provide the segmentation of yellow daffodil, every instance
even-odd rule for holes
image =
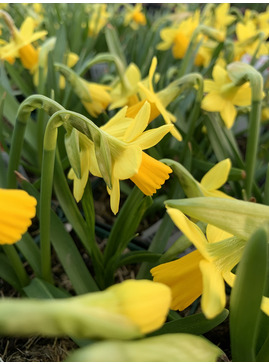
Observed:
[[[268,50],[267,46],[265,42],[269,35],[269,27],[262,30],[258,29],[253,20],[249,20],[244,23],[238,22],[236,25],[236,34],[237,40],[234,44],[235,54],[235,60],[240,60],[243,55],[246,54],[253,56],[256,52],[256,57],[258,58],[263,55],[268,55]],[[259,37],[264,37],[262,39]]]
[[[226,31],[227,27],[233,22],[237,19],[234,15],[229,14],[230,8],[230,4],[228,3],[222,3],[215,7],[212,13],[212,15],[205,18],[204,24],[219,30],[227,32]]]
[[[201,306],[203,312],[209,320],[219,314],[225,306],[226,298],[224,281],[231,287],[233,287],[236,277],[231,271],[240,261],[246,244],[246,240],[240,237],[236,237],[212,225],[207,224],[206,237],[198,226],[192,222],[178,209],[170,206],[172,203],[167,202],[167,210],[174,223],[193,244],[198,249],[177,260],[154,267],[151,271],[155,281],[166,284],[172,289],[172,299],[171,308],[175,310],[182,310],[189,306],[192,302],[202,294]],[[264,313],[269,315],[269,297],[263,296],[261,304],[261,308]]]
[[[204,89],[207,94],[202,101],[201,106],[203,110],[211,112],[219,112],[227,128],[231,128],[233,125],[236,118],[237,112],[235,106],[249,106],[251,103],[251,91],[249,83],[245,83],[241,86],[236,86],[229,77],[228,73],[225,69],[218,65],[216,65],[213,70],[212,75],[214,80],[205,80],[204,85]]]
[[[22,235],[27,231],[27,229],[31,224],[31,219],[35,216],[37,203],[35,198],[29,195],[25,191],[21,190],[16,190],[0,189],[0,244],[12,244],[20,240]]]
[[[142,4],[140,3],[138,3],[134,5],[136,6],[130,6],[132,5],[125,4],[126,10],[126,12],[124,20],[124,24],[125,26],[130,25],[131,28],[135,30],[137,30],[138,29],[140,25],[146,25],[146,18],[142,11]]]
[[[40,48],[38,48],[39,56],[37,64],[29,71],[33,74],[33,81],[35,86],[37,86],[39,82],[39,69],[42,68],[43,74],[43,78],[45,79],[47,74],[48,64],[48,56],[49,52],[53,50],[55,46],[56,40],[55,36],[46,40]],[[79,58],[79,57],[76,53],[70,52],[64,56],[67,66],[71,68],[78,62]],[[59,85],[61,89],[65,89],[65,80],[64,76],[60,75],[59,81]]]
[[[155,107],[163,117],[166,124],[171,124],[176,122],[176,117],[166,110],[166,106],[178,94],[178,87],[173,87],[169,88],[169,86],[165,89],[159,92],[160,93],[155,93],[153,86],[153,79],[154,75],[157,65],[157,59],[158,58],[154,57],[151,64],[148,78],[144,81],[138,83],[139,91],[141,99],[145,99],[150,102],[151,106],[153,103]],[[175,128],[171,129],[171,133],[174,137],[180,141],[183,139],[181,135]]]
[[[96,117],[103,112],[104,112],[111,101],[111,97],[109,93],[111,89],[111,87],[106,85],[103,85],[83,80],[84,85],[85,87],[88,91],[88,95],[87,99],[81,98],[81,101],[88,113],[93,116]]]
[[[88,35],[91,37],[96,37],[107,23],[110,16],[110,15],[107,11],[107,5],[105,4],[91,4],[91,5],[89,9],[90,15],[90,19],[88,23]]]
[[[235,250],[232,243],[225,244],[232,235],[211,225],[207,225],[206,237],[197,225],[192,222],[180,211],[174,208],[167,208],[167,211],[176,225],[198,249],[177,260],[154,267],[151,271],[155,281],[166,284],[172,289],[172,299],[171,308],[175,310],[182,310],[189,306],[192,302],[202,294],[201,308],[203,312],[209,320],[219,314],[224,309],[226,300],[224,280],[231,285],[233,280],[233,276],[231,270],[239,261],[242,253],[243,245],[240,241],[237,242]],[[211,254],[214,250],[214,245],[220,245],[224,249],[226,254],[230,250],[228,259],[223,252],[218,255]]]
[[[111,97],[109,92],[112,88],[110,86],[89,82],[80,77],[72,70],[68,67],[62,64],[57,64],[56,69],[60,71],[64,76],[71,84],[75,93],[77,94],[88,113],[94,117],[96,117],[104,111],[111,102]]]
[[[161,30],[160,35],[162,42],[157,45],[157,50],[169,50],[172,46],[172,52],[175,59],[182,59],[185,55],[190,43],[193,33],[200,23],[200,12],[197,10],[194,14],[181,22],[178,27],[167,27]],[[195,60],[195,65],[199,66],[203,63],[198,51]],[[202,39],[199,36],[197,40],[198,42]]]
[[[137,97],[138,89],[138,84],[141,80],[141,74],[139,68],[132,62],[127,68],[123,76],[127,82],[127,85],[123,85],[119,82],[113,87],[110,94],[112,99],[112,103],[109,107],[110,110],[117,108],[125,106],[131,106],[139,102],[138,95]]]
[[[22,24],[19,31],[15,26],[10,16],[6,13],[2,12],[4,18],[8,24],[12,35],[12,39],[10,43],[3,47],[1,49],[0,55],[2,59],[7,59],[14,56],[19,57],[24,67],[30,70],[37,64],[38,60],[38,50],[31,44],[36,40],[44,37],[47,33],[47,31],[39,31],[34,33],[34,26],[35,22],[33,18],[27,17]]]
[[[173,125],[165,125],[155,129],[144,131],[147,126],[150,113],[150,105],[146,102],[134,119],[126,117],[127,106],[120,110],[110,121],[100,128],[101,136],[104,141],[106,151],[109,155],[110,161],[108,161],[111,170],[109,178],[112,184],[107,187],[110,195],[110,202],[111,208],[114,214],[118,212],[120,197],[120,180],[130,179],[147,195],[151,195],[157,191],[169,176],[172,171],[171,168],[147,155],[142,151],[156,145],[171,129]],[[73,169],[70,170],[68,177],[74,180],[74,196],[78,202],[83,194],[89,171],[96,176],[103,177],[99,167],[100,165],[100,159],[96,154],[94,143],[81,134],[80,142],[81,174],[81,178],[77,177]]]

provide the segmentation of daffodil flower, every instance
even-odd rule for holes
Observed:
[[[236,86],[229,77],[228,73],[225,69],[218,65],[216,65],[213,70],[212,75],[214,80],[204,80],[204,89],[207,94],[203,99],[201,106],[203,110],[211,112],[219,112],[227,128],[230,129],[233,125],[235,121],[237,115],[237,111],[235,106],[249,106],[251,103],[251,89],[248,81],[240,86]]]
[[[168,213],[176,225],[183,233],[194,245],[198,249],[174,261],[162,264],[152,269],[151,272],[156,282],[160,282],[168,285],[172,291],[172,298],[171,309],[178,310],[183,310],[202,294],[201,307],[204,314],[208,319],[213,318],[223,311],[226,303],[225,286],[224,281],[232,288],[236,277],[231,271],[240,261],[247,240],[234,236],[208,223],[205,236],[198,226],[188,219],[180,210],[166,206]],[[263,296],[261,304],[261,310],[269,316],[269,297]]]
[[[236,16],[229,14],[230,8],[230,4],[228,3],[222,3],[215,7],[211,16],[208,14],[202,14],[206,17],[205,18],[204,24],[220,30],[222,30],[226,32],[227,27],[236,20]]]
[[[31,224],[31,219],[35,216],[37,203],[35,198],[31,196],[26,192],[22,190],[0,189],[0,244],[12,244],[20,240],[22,235],[27,231],[27,229]]]
[[[172,289],[172,301],[171,308],[174,310],[183,310],[202,294],[201,308],[203,312],[209,320],[219,314],[224,309],[226,301],[225,288],[224,280],[231,286],[234,279],[231,269],[239,262],[244,244],[241,240],[231,240],[232,235],[211,225],[207,226],[206,233],[206,237],[198,226],[192,222],[180,211],[174,208],[167,208],[167,211],[175,224],[198,249],[177,260],[154,267],[151,271],[155,281],[167,284]],[[216,245],[219,249],[214,249]]]
[[[10,43],[3,47],[1,49],[0,55],[2,59],[7,59],[14,56],[19,57],[22,63],[25,68],[30,70],[37,64],[38,60],[38,51],[32,44],[35,40],[45,37],[48,31],[42,31],[34,32],[34,28],[35,22],[33,18],[27,17],[22,24],[19,31],[15,26],[11,18],[5,12],[4,19],[8,22],[12,35],[12,39]]]
[[[183,59],[186,53],[190,43],[193,34],[196,29],[200,23],[200,12],[196,11],[193,15],[184,20],[176,27],[167,27],[161,30],[160,35],[162,42],[157,45],[157,49],[165,51],[172,48],[172,54],[175,59]],[[198,50],[195,60],[195,65],[200,66],[203,61]],[[202,39],[200,35],[197,40],[198,42]]]
[[[155,93],[152,82],[157,65],[157,59],[158,58],[154,57],[151,64],[148,78],[144,81],[138,83],[140,96],[141,96],[142,100],[145,99],[150,102],[150,104],[154,106],[163,117],[165,121],[165,123],[169,125],[176,122],[176,117],[166,110],[166,106],[178,93],[178,88],[171,87],[169,90],[169,86],[164,90],[160,91],[159,93]],[[174,137],[180,141],[183,139],[181,135],[175,128],[171,129],[171,133]]]
[[[150,105],[146,102],[134,119],[126,117],[127,106],[120,110],[110,121],[100,128],[101,138],[103,140],[104,150],[109,157],[108,163],[110,167],[111,175],[109,176],[110,184],[107,188],[110,195],[110,202],[111,208],[114,214],[118,212],[120,196],[120,180],[130,179],[147,195],[151,195],[159,189],[172,171],[171,168],[149,156],[142,151],[151,147],[158,143],[171,129],[173,125],[165,125],[158,128],[145,131],[147,126],[150,113]],[[93,142],[82,135],[80,139],[81,178],[77,177],[73,169],[70,170],[68,177],[74,180],[74,196],[78,202],[82,197],[87,180],[89,171],[96,176],[103,177],[99,167],[101,162],[99,157],[96,154],[96,148]]]
[[[70,83],[73,87],[74,91],[80,99],[88,113],[94,117],[96,117],[100,114],[105,111],[105,110],[111,102],[111,97],[109,91],[112,91],[110,86],[98,84],[93,82],[89,82],[78,76],[74,71],[62,64],[56,64],[56,69],[58,69]]]
[[[91,37],[96,37],[107,23],[110,16],[110,15],[107,11],[107,4],[92,4],[89,8],[90,15],[90,19],[88,23],[88,35]]]
[[[110,94],[112,99],[112,103],[109,107],[110,110],[121,107],[126,106],[124,105],[131,106],[137,104],[139,101],[137,94],[138,92],[138,84],[141,80],[141,74],[139,68],[132,62],[127,68],[125,72],[124,71],[124,76],[127,81],[127,89],[123,86],[121,82],[117,83],[112,89]]]
[[[134,7],[127,4],[125,4],[126,10],[126,12],[124,20],[124,24],[125,26],[130,25],[130,26],[133,30],[137,30],[138,29],[140,25],[146,25],[146,18],[144,14],[142,12],[142,5],[141,3],[137,3]]]

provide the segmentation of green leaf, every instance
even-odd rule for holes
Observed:
[[[110,26],[105,29],[105,38],[106,36],[107,45],[111,54],[117,57],[119,57],[123,64],[125,69],[127,66],[127,64],[123,49],[122,48],[121,42],[120,42],[118,34],[116,30],[113,26],[109,25]]]
[[[265,285],[267,262],[267,238],[265,230],[261,228],[256,231],[249,240],[244,251],[243,255],[236,272],[236,277],[234,286],[232,290],[230,304],[230,328],[232,357],[233,361],[256,361],[255,355],[256,351],[256,344],[259,320],[261,315],[261,310],[260,308]]]
[[[113,277],[111,270],[113,271],[115,267],[115,263],[118,258],[126,247],[130,241],[134,236],[140,222],[144,214],[147,209],[152,203],[151,197],[147,196],[145,197],[143,193],[135,186],[131,193],[128,197],[120,211],[113,226],[109,237],[107,243],[104,254],[104,264],[107,269],[107,279],[111,280]]]
[[[22,238],[17,244],[16,242],[16,247],[18,248],[30,265],[34,271],[36,275],[40,275],[41,273],[41,262],[40,251],[37,245],[29,233],[25,233],[22,237]]]
[[[222,352],[219,348],[204,338],[198,336],[187,334],[168,334],[147,338],[139,340],[127,341],[119,341],[109,340],[93,344],[73,352],[67,360],[71,362],[158,362],[203,362],[216,361],[218,357]]]
[[[18,87],[25,97],[27,97],[33,94],[34,93],[33,90],[21,75],[21,72],[18,71],[17,68],[7,62],[6,61],[5,66],[9,75],[16,85]]]
[[[0,277],[7,282],[12,286],[18,291],[22,290],[21,289],[21,285],[13,268],[11,264],[10,264],[6,255],[2,253],[0,253]]]
[[[213,319],[209,320],[205,318],[205,316],[201,313],[196,314],[182,318],[166,323],[160,329],[148,335],[153,336],[171,333],[188,333],[197,335],[201,335],[211,330],[217,326],[221,323],[228,317],[229,311],[225,308],[220,314]]]
[[[23,288],[24,291],[28,297],[33,298],[44,299],[61,298],[65,298],[70,296],[71,295],[67,292],[58,288],[51,284],[43,280],[38,278],[34,278],[29,285]]]
[[[52,244],[62,265],[72,284],[77,294],[81,294],[92,291],[97,291],[98,288],[87,268],[73,240],[70,235],[66,230],[63,224],[56,214],[51,210],[51,238]],[[39,194],[37,190],[25,180],[22,184],[25,190],[35,197],[39,204]]]
[[[165,203],[167,207],[177,208],[187,215],[191,217],[213,225],[232,234],[245,240],[249,238],[255,230],[265,224],[269,221],[269,206],[240,200],[214,197],[198,197],[196,198],[192,198],[176,200],[167,200]]]
[[[121,257],[118,263],[118,266],[123,266],[123,265],[135,263],[147,261],[151,262],[155,262],[157,260],[161,257],[161,254],[154,253],[146,251],[133,251],[126,254]]]

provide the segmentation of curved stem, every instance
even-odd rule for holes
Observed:
[[[42,162],[41,181],[40,208],[40,236],[41,258],[42,278],[50,282],[52,281],[51,268],[51,259],[50,236],[50,213],[53,178],[55,158],[55,152],[57,143],[58,127],[63,124],[62,118],[58,115],[61,111],[54,113],[49,120],[45,131],[44,140],[43,158]]]

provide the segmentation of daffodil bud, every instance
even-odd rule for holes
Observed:
[[[198,197],[196,198],[192,198],[176,200],[170,200],[166,201],[166,206],[176,208],[191,217],[215,226],[245,240],[249,239],[252,233],[261,226],[265,226],[268,220],[269,212],[269,206],[251,202],[237,200],[235,199],[226,199],[215,197]]]
[[[223,42],[225,39],[225,32],[217,29],[206,26],[202,24],[201,26],[200,24],[200,29],[202,33],[215,40],[219,42]]]
[[[78,131],[74,128],[69,128],[66,132],[64,142],[65,140],[65,147],[70,164],[74,172],[79,180],[81,177],[81,167],[79,151],[80,151],[79,146],[79,136]]]
[[[72,70],[68,67],[62,64],[56,63],[55,64],[55,69],[58,71],[69,81],[73,88],[75,93],[76,93],[81,100],[90,101],[92,101],[89,91],[84,80],[80,77]]]
[[[249,81],[252,89],[252,100],[255,101],[260,101],[262,100],[264,96],[263,91],[263,80],[262,76],[255,68],[248,64],[241,62],[233,62],[227,66],[228,75],[235,84],[237,86],[239,86],[248,81]]]
[[[222,352],[221,349],[202,337],[189,334],[167,334],[149,338],[133,341],[108,341],[94,344],[75,351],[67,360],[71,362],[197,362],[203,361],[207,362],[216,361]]]
[[[127,280],[122,283],[112,286],[102,292],[96,292],[69,298],[45,300],[39,299],[0,299],[0,335],[6,335],[27,336],[32,335],[63,336],[67,335],[82,338],[105,338],[126,340],[139,337],[160,327],[164,322],[169,309],[171,298],[171,291],[166,285],[146,280]]]

